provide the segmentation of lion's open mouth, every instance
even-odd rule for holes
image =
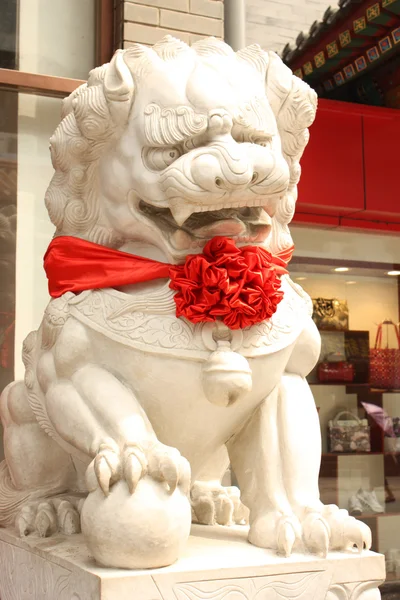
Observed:
[[[194,212],[179,227],[169,208],[159,208],[140,200],[139,209],[146,218],[156,225],[158,229],[166,235],[170,243],[178,250],[189,248],[203,247],[205,241],[216,236],[225,236],[233,238],[239,242],[263,242],[268,235],[271,227],[271,218],[261,206],[251,207],[225,208],[217,210],[208,210],[204,212]]]

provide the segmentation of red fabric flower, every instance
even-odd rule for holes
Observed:
[[[274,257],[263,248],[252,246],[237,248],[233,240],[222,237],[216,237],[209,241],[205,246],[202,254],[187,256],[184,265],[170,267],[171,289],[175,290],[176,315],[195,323],[220,319],[231,329],[245,328],[270,318],[276,311],[282,296],[280,275],[286,272],[281,259]]]

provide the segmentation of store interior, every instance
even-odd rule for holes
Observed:
[[[308,244],[313,255],[313,231],[294,228],[294,237],[303,256],[295,255],[290,267],[291,277],[313,298],[314,310],[313,317],[320,330],[322,344],[319,364],[308,377],[320,418],[322,445],[320,480],[321,500],[326,504],[336,504],[367,523],[373,533],[373,549],[386,555],[387,581],[400,579],[400,571],[394,558],[398,553],[400,520],[400,428],[400,355],[398,335],[400,285],[398,265],[384,261],[388,245],[392,245],[393,256],[399,256],[396,237],[391,237],[346,233],[325,232],[325,241],[320,258],[305,255]],[[394,365],[385,388],[376,377],[376,365],[372,364],[375,346],[389,351]],[[334,439],[332,432],[337,426],[337,419],[346,428],[353,426],[352,440],[364,434],[365,444],[348,447]],[[366,260],[360,260],[360,248],[356,249],[359,236],[371,246],[364,256]],[[342,235],[343,249],[341,253],[334,239]],[[321,303],[327,317],[321,319]],[[381,328],[382,340],[376,337]],[[332,299],[334,308],[330,311]],[[325,368],[328,363],[332,370]]]

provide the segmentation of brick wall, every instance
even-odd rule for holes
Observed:
[[[336,6],[337,2],[330,0],[246,0],[246,44],[259,43],[264,49],[273,50],[279,53],[288,42],[293,42],[301,31],[308,32],[311,25],[315,20],[320,20],[329,5]]]
[[[123,5],[123,47],[126,48],[136,42],[148,45],[153,45],[165,35],[169,34],[179,38],[189,44],[207,36],[213,36],[223,39],[223,0],[124,0]]]
[[[116,0],[120,15],[116,22],[121,23],[120,32],[115,39],[122,39],[121,45],[126,48],[134,42],[152,45],[168,33],[177,37],[190,44],[197,40],[207,36],[223,37],[223,0]],[[258,43],[264,48],[281,52],[286,43],[294,41],[301,30],[307,32],[314,20],[320,20],[329,4],[336,5],[332,0],[246,0],[246,32],[247,44]]]

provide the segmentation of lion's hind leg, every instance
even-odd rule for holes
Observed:
[[[282,476],[282,463],[281,459],[282,451],[277,428],[278,416],[279,388],[277,386],[257,409],[249,420],[240,431],[229,440],[227,446],[233,470],[238,479],[244,505],[250,509],[250,521],[249,541],[254,545],[275,550],[280,554],[287,556],[291,554],[294,547],[301,540],[301,529],[299,520],[293,511],[288,499]]]
[[[39,425],[29,404],[25,384],[20,381],[7,385],[0,398],[0,413],[4,431],[5,460],[0,464],[0,526],[15,526],[22,536],[34,531],[46,536],[50,531],[50,527],[44,526],[44,503],[48,502],[48,498],[66,493],[73,482],[75,470],[70,456],[53,441]],[[61,510],[51,509],[51,519],[59,529],[71,529],[65,515],[66,505]],[[79,530],[79,516],[78,525],[74,530]],[[75,513],[72,519],[77,520]]]

